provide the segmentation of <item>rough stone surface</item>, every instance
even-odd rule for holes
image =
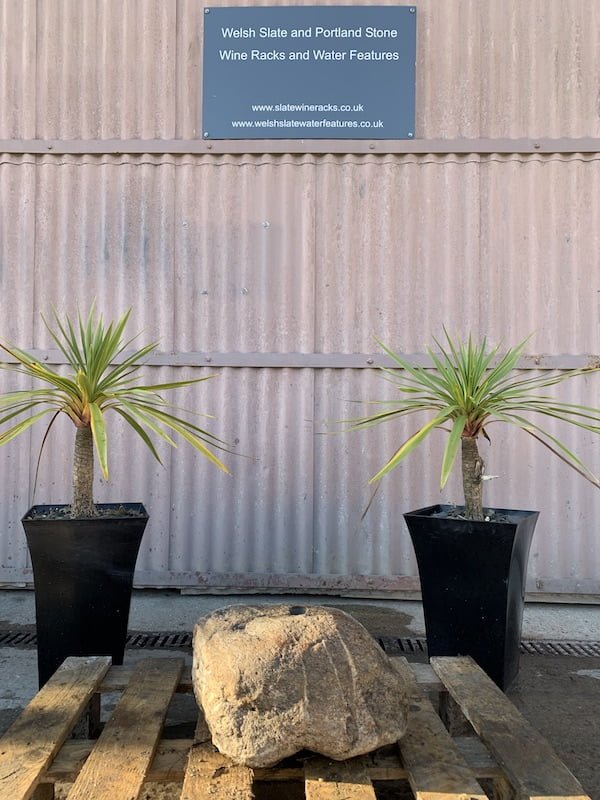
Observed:
[[[365,753],[398,740],[406,729],[407,704],[405,686],[387,657],[365,628],[348,614],[333,608],[278,605],[267,607],[231,606],[200,619],[194,629],[193,681],[196,698],[204,711],[214,744],[221,752],[239,763],[254,767],[272,766],[283,758],[305,748],[339,760]]]

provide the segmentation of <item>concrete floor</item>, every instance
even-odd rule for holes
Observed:
[[[416,601],[357,598],[311,595],[269,595],[251,594],[229,595],[183,595],[173,590],[136,590],[133,595],[128,628],[138,631],[190,631],[198,618],[226,605],[243,604],[285,603],[334,605],[341,608],[357,607],[376,616],[379,625],[385,628],[375,633],[403,636],[423,636],[425,631],[421,603]],[[526,603],[521,636],[525,639],[587,641],[600,641],[600,605],[553,604],[547,603]],[[0,630],[12,625],[33,625],[35,621],[34,592],[27,590],[0,590]]]

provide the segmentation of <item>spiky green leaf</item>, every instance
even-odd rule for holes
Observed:
[[[0,347],[10,359],[0,363],[0,368],[14,372],[32,381],[35,388],[10,392],[0,398],[0,437],[0,445],[14,439],[47,414],[66,414],[78,427],[90,425],[96,457],[104,476],[108,478],[108,460],[107,413],[114,410],[144,442],[154,457],[161,461],[152,438],[157,438],[175,448],[177,436],[191,445],[217,467],[227,473],[227,468],[215,454],[213,448],[225,449],[220,439],[191,421],[194,414],[166,400],[164,394],[202,382],[214,376],[203,376],[168,382],[143,384],[142,370],[158,343],[154,342],[133,348],[134,338],[125,338],[125,329],[131,313],[131,308],[113,322],[106,322],[92,307],[86,317],[79,313],[74,321],[67,317],[61,319],[55,310],[53,323],[43,320],[55,344],[66,362],[66,368],[40,363],[25,351],[1,342]]]
[[[428,366],[417,366],[382,343],[377,342],[395,366],[381,368],[385,380],[393,384],[397,396],[391,400],[375,401],[377,411],[344,422],[348,430],[360,430],[420,413],[430,415],[430,419],[405,441],[371,480],[377,480],[399,465],[436,427],[445,430],[449,422],[449,435],[442,458],[441,487],[446,484],[455,464],[462,438],[487,437],[486,428],[494,422],[510,423],[537,439],[562,460],[596,486],[600,479],[544,424],[543,419],[560,422],[594,434],[600,433],[600,409],[591,405],[568,403],[560,400],[545,391],[576,377],[598,372],[598,367],[577,369],[525,377],[518,367],[530,336],[502,354],[499,346],[489,348],[485,337],[476,342],[471,336],[463,342],[453,340],[445,328],[443,343],[434,339],[435,349],[427,348]]]

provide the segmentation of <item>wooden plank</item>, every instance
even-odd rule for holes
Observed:
[[[192,739],[164,739],[159,745],[146,779],[146,783],[183,782],[189,753],[194,743]],[[89,755],[95,742],[79,740],[68,740],[63,746],[44,776],[44,781],[73,783],[83,764]],[[502,774],[500,768],[479,739],[472,736],[455,738],[455,743],[476,777],[497,780]],[[387,749],[376,751],[368,756],[367,770],[372,781],[408,780],[407,771],[400,761],[398,752]],[[300,760],[288,759],[272,768],[258,768],[254,770],[255,781],[303,781],[305,776],[304,763]],[[216,770],[227,766],[228,760],[215,751],[210,753],[209,759],[206,763],[206,770]]]
[[[481,739],[501,766],[519,798],[534,800],[558,798],[562,800],[590,800],[577,780],[559,758],[549,744],[521,714],[503,693],[470,657],[433,657],[430,663]]]
[[[416,800],[460,800],[467,797],[476,800],[484,800],[487,796],[473,774],[432,705],[418,685],[413,672],[403,657],[393,662],[395,668],[400,673],[407,688],[410,705],[408,727],[406,733],[398,743],[403,763],[408,773],[408,778]]]
[[[250,768],[235,764],[217,752],[210,741],[210,733],[201,714],[196,729],[194,743],[189,753],[181,796],[181,800],[198,800],[209,796],[215,800],[253,800],[253,772]]]
[[[345,761],[333,762],[324,758],[309,759],[305,766],[305,794],[306,800],[376,800],[375,792],[363,756]]]
[[[197,759],[196,770],[205,775],[211,775],[215,772],[221,772],[231,764],[230,760],[221,754],[208,742],[206,747],[199,749],[199,743],[191,739],[171,739],[161,741],[146,777],[146,783],[183,782],[190,751],[198,749],[202,757]],[[94,742],[78,740],[66,742],[45,775],[45,779],[52,782],[74,782],[83,764],[92,750]],[[401,766],[397,755],[382,754],[378,751],[369,756],[368,770],[375,780],[393,780],[406,778],[406,770]],[[304,762],[288,759],[272,768],[258,768],[253,770],[255,779],[265,781],[269,780],[284,781],[303,781],[305,776]],[[489,762],[483,762],[486,776],[490,776]],[[478,752],[477,757],[481,765],[483,756]]]
[[[158,744],[169,703],[178,684],[183,666],[183,659],[155,659],[142,660],[135,670],[130,683],[120,699],[113,713],[68,795],[69,800],[116,800],[122,799],[134,800],[138,797]]]
[[[111,693],[123,691],[127,686],[131,680],[135,668],[135,664],[123,664],[125,665],[112,666],[102,682],[99,689],[100,693]],[[193,693],[193,688],[191,673],[191,665],[185,663],[183,670],[177,689],[177,693]]]
[[[253,781],[253,772],[250,768],[235,764],[219,755],[214,760],[214,747],[208,743],[202,743],[193,746],[189,754],[181,796],[181,800],[198,800],[208,797],[215,800],[250,800],[254,797],[252,789]]]
[[[14,800],[25,800],[32,796],[41,776],[67,737],[110,666],[110,657],[71,658],[67,659],[54,675],[35,696],[0,740],[0,796]]]

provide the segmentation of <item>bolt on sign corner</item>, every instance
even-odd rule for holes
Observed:
[[[414,137],[415,103],[416,12],[415,6],[279,6],[275,7],[205,7],[204,24],[202,130],[204,139],[408,139]]]

